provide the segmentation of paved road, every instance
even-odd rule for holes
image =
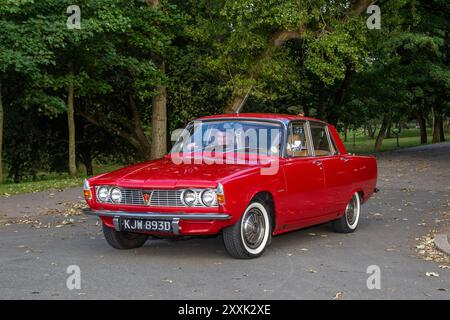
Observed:
[[[394,299],[450,299],[450,269],[439,268],[439,263],[419,259],[416,252],[417,238],[435,229],[442,230],[448,227],[450,190],[450,143],[383,154],[379,159],[380,178],[379,185],[382,191],[365,205],[359,231],[349,235],[335,234],[325,225],[276,237],[264,256],[256,260],[244,261],[229,258],[223,248],[221,238],[181,240],[151,240],[141,249],[129,251],[116,251],[105,243],[96,219],[91,217],[54,215],[39,216],[40,225],[36,222],[0,226],[0,297],[20,299],[91,299],[95,298],[106,299],[303,299]],[[77,264],[81,269],[81,290],[68,290],[66,286],[66,267]],[[366,285],[367,269],[372,264],[381,268],[381,290],[369,290]],[[52,203],[41,206],[39,201],[46,201],[52,192],[35,194],[35,205],[52,209]],[[9,210],[14,204],[14,196],[8,199],[0,198],[0,212]],[[18,202],[26,202],[26,196],[17,196]],[[437,273],[439,277],[426,276],[427,271]],[[76,194],[73,189],[62,194]],[[50,227],[44,228],[48,222]]]

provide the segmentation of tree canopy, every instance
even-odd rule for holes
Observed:
[[[0,0],[0,171],[0,181],[4,180],[1,168],[5,167],[9,179],[17,181],[35,175],[40,170],[67,170],[74,176],[80,163],[91,169],[93,160],[137,161],[161,156],[169,145],[170,131],[183,126],[197,116],[238,111],[300,113],[326,120],[342,131],[361,128],[374,138],[374,150],[378,150],[393,126],[401,130],[402,125],[415,120],[420,127],[423,144],[427,141],[427,126],[431,126],[433,142],[444,141],[445,126],[450,116],[449,98],[450,78],[450,2],[443,0],[406,0],[392,1],[348,0],[344,1],[318,0],[277,1],[273,0],[149,0],[145,1],[89,0]],[[81,18],[80,29],[67,28],[68,7],[74,4],[80,7]],[[367,20],[372,13],[366,9],[373,4],[379,6],[381,15],[380,29],[367,28]]]

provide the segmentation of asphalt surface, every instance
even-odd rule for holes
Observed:
[[[0,213],[7,217],[17,215],[13,208],[41,208],[25,212],[36,217],[16,223],[3,223],[0,227],[0,299],[253,299],[450,299],[450,270],[436,262],[422,260],[417,253],[417,239],[433,230],[448,230],[450,215],[450,143],[445,143],[379,155],[379,186],[382,191],[364,205],[359,228],[356,233],[345,235],[333,233],[327,224],[275,237],[263,257],[253,260],[235,260],[227,256],[220,237],[204,239],[174,240],[150,240],[143,248],[129,251],[114,250],[106,244],[96,218],[80,216],[76,210],[63,211],[59,199],[71,199],[79,203],[78,188],[60,192],[46,192],[35,194],[31,204],[26,195],[0,198]],[[81,271],[81,289],[69,290],[66,285],[68,275],[66,271],[69,265],[78,265]],[[366,284],[368,277],[367,268],[372,265],[380,266],[381,274],[381,289],[369,290]],[[49,214],[42,216],[42,209],[47,209]]]

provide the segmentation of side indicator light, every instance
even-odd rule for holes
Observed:
[[[221,204],[225,203],[225,196],[222,194],[217,194],[217,201],[220,205]]]
[[[83,190],[85,200],[91,200],[92,198],[92,194],[90,190]]]

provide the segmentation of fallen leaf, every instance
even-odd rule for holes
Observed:
[[[376,217],[383,216],[381,213],[374,213],[373,216]]]
[[[439,274],[435,272],[427,272],[424,274],[428,277],[439,277]]]
[[[342,298],[343,294],[342,292],[337,292],[339,293],[335,293],[337,294],[331,299],[336,300],[337,300]]]

